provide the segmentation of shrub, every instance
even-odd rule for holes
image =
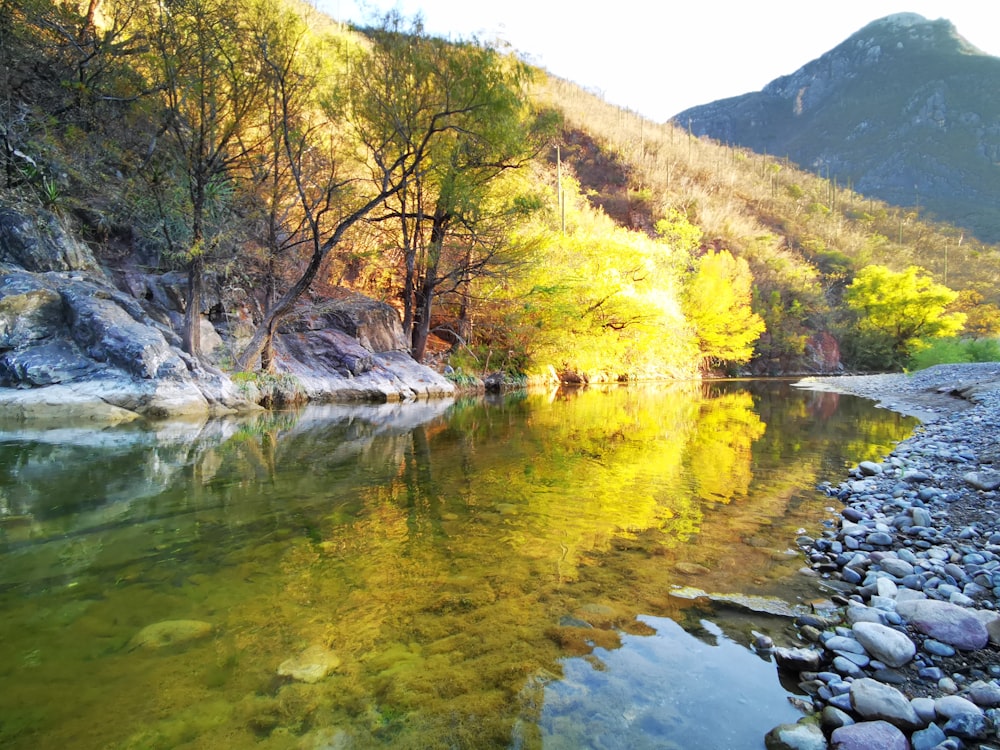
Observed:
[[[955,337],[925,340],[925,347],[913,355],[909,362],[909,369],[914,370],[924,369],[939,364],[947,364],[1000,361],[1000,343],[995,339],[963,339]]]

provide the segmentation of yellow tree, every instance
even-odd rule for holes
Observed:
[[[694,329],[704,366],[708,367],[725,363],[745,363],[752,357],[755,342],[765,330],[765,322],[751,307],[753,278],[747,262],[724,250],[718,252],[710,251],[697,261],[695,272],[686,284],[683,297],[684,313]]]
[[[960,312],[948,312],[948,307],[958,299],[958,293],[941,284],[936,283],[924,269],[913,265],[900,273],[883,266],[871,265],[862,269],[845,291],[844,298],[848,306],[857,316],[857,329],[861,336],[869,340],[870,347],[888,352],[886,365],[902,366],[921,345],[921,339],[950,336],[961,332],[967,316]]]

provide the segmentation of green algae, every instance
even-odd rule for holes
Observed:
[[[149,461],[149,443],[117,447],[113,460],[89,451],[85,462],[123,468],[131,451],[137,496],[126,505],[93,505],[34,519],[31,541],[0,542],[0,638],[13,658],[0,663],[0,744],[13,748],[98,748],[509,747],[553,747],[579,740],[579,727],[564,716],[538,726],[570,659],[579,658],[590,672],[604,672],[622,650],[657,634],[645,615],[671,618],[696,632],[706,612],[669,594],[675,584],[758,597],[795,592],[784,583],[800,563],[782,554],[804,524],[818,525],[824,502],[801,493],[846,461],[836,441],[865,429],[873,446],[905,433],[910,424],[859,404],[816,436],[811,394],[781,395],[784,412],[770,402],[764,420],[760,397],[733,385],[733,392],[594,392],[463,408],[419,426],[397,430],[359,418],[260,422],[251,430],[221,431],[207,443],[157,445],[160,463]],[[164,649],[128,648],[138,632],[152,623],[182,620],[210,623],[211,632]],[[279,673],[282,665],[314,644],[334,654],[337,662],[312,684]],[[63,489],[47,474],[44,487],[52,503],[75,492],[73,463],[49,470],[65,472]],[[11,482],[4,495],[30,513],[39,490]],[[653,735],[674,732],[684,719],[664,714]],[[13,459],[0,443],[0,466],[32,460],[23,447]],[[782,437],[770,424],[798,425],[794,438]],[[743,613],[733,633],[749,632]]]

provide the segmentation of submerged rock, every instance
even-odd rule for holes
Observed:
[[[129,651],[141,648],[150,649],[160,649],[173,646],[183,645],[210,636],[213,631],[213,624],[197,620],[168,620],[149,625],[142,629],[129,641]]]
[[[313,645],[298,654],[282,662],[276,671],[279,676],[289,677],[294,680],[311,684],[320,681],[340,666],[341,660],[333,651],[321,645]]]

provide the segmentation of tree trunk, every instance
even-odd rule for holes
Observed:
[[[438,281],[437,276],[443,245],[451,215],[440,208],[435,213],[431,230],[425,269],[419,286],[415,291],[416,302],[415,317],[411,340],[411,356],[418,362],[422,362],[425,355],[429,334],[434,295]]]
[[[204,261],[200,254],[190,260],[188,268],[188,292],[184,319],[183,346],[186,352],[196,358],[200,356],[201,350],[201,338],[200,331],[203,290],[203,277]]]

